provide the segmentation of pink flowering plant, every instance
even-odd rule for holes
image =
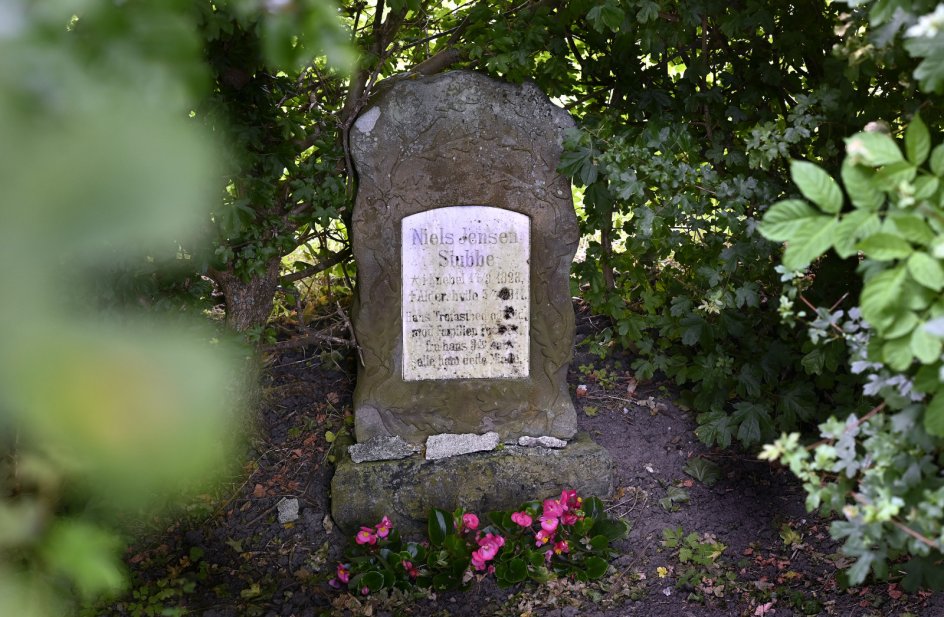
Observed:
[[[330,585],[365,594],[387,588],[412,589],[418,587],[453,589],[466,587],[472,580],[494,574],[500,586],[508,586],[530,579],[541,583],[559,576],[585,581],[603,576],[613,553],[611,543],[626,536],[629,527],[623,520],[607,518],[602,502],[594,497],[583,499],[573,490],[564,490],[559,497],[526,503],[516,510],[491,512],[482,521],[476,514],[459,509],[452,513],[436,509],[431,510],[428,525],[428,540],[421,543],[403,541],[386,515],[372,527],[364,526],[356,533],[353,544],[338,567]]]

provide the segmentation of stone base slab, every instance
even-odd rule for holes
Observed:
[[[561,489],[576,489],[580,495],[608,498],[614,491],[613,460],[606,450],[581,433],[564,449],[508,446],[498,450],[427,461],[417,454],[405,459],[353,463],[344,447],[331,484],[331,509],[334,522],[345,532],[354,532],[362,525],[375,525],[385,514],[403,534],[414,537],[424,534],[429,511],[433,507],[450,511],[460,506],[481,515],[493,510],[516,508],[525,501],[559,496]]]

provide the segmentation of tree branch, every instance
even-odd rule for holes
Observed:
[[[317,264],[311,265],[304,270],[280,277],[283,283],[292,283],[296,281],[304,279],[324,271],[340,263],[349,260],[351,253],[350,247],[345,249],[329,258],[321,261]]]

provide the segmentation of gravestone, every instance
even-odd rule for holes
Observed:
[[[565,382],[574,342],[574,317],[568,277],[579,237],[569,181],[556,172],[565,132],[575,123],[533,84],[509,85],[472,72],[456,71],[435,76],[391,80],[362,112],[350,131],[350,151],[359,178],[351,234],[358,271],[353,323],[361,359],[354,396],[355,432],[354,463],[346,458],[338,466],[333,484],[333,512],[338,524],[356,524],[379,508],[377,501],[397,500],[403,516],[422,518],[429,506],[486,505],[472,475],[482,474],[507,488],[490,497],[489,507],[512,507],[521,499],[541,496],[526,491],[546,485],[589,489],[600,495],[610,489],[607,453],[585,438],[563,448],[519,448],[517,442],[560,446],[576,435],[576,414]],[[492,449],[499,443],[510,444],[502,452],[464,455],[461,462],[449,461],[450,455]],[[387,481],[397,486],[401,494],[382,496]],[[413,459],[369,461],[413,454]],[[365,502],[351,494],[359,491],[371,495]],[[557,476],[538,479],[542,472]]]

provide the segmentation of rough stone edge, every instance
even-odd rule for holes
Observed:
[[[419,455],[395,461],[382,461],[354,464],[343,449],[332,479],[331,517],[343,532],[353,532],[360,525],[378,521],[387,514],[402,533],[420,536],[424,533],[429,508],[436,507],[449,511],[459,506],[480,513],[498,509],[516,508],[528,500],[555,497],[563,489],[576,489],[583,496],[611,497],[615,488],[615,476],[612,456],[606,449],[592,441],[586,433],[579,433],[566,449],[556,449],[537,447],[506,446],[497,450],[432,461],[427,461]],[[517,456],[548,460],[574,458],[574,470],[582,474],[574,485],[562,485],[551,473],[537,485],[526,485],[511,478],[505,478],[505,495],[496,496],[489,485],[489,490],[451,496],[455,500],[448,502],[432,503],[432,498],[421,504],[414,504],[409,512],[402,492],[411,488],[405,485],[409,478],[424,476],[423,490],[433,490],[437,487],[457,487],[463,483],[463,472],[479,474],[479,468],[484,466],[483,460],[494,459],[497,465],[504,457]],[[346,503],[337,497],[346,491],[355,496]],[[597,459],[597,465],[591,468],[583,464],[590,458]],[[469,461],[478,461],[474,471],[468,472]],[[370,476],[369,487],[360,481]],[[363,498],[360,504],[352,502],[359,496]],[[483,480],[479,475],[474,475],[473,480]]]
[[[491,431],[483,434],[467,433],[461,434],[445,433],[428,436],[426,443],[425,460],[430,461],[479,452],[495,450],[501,441],[498,432]]]

